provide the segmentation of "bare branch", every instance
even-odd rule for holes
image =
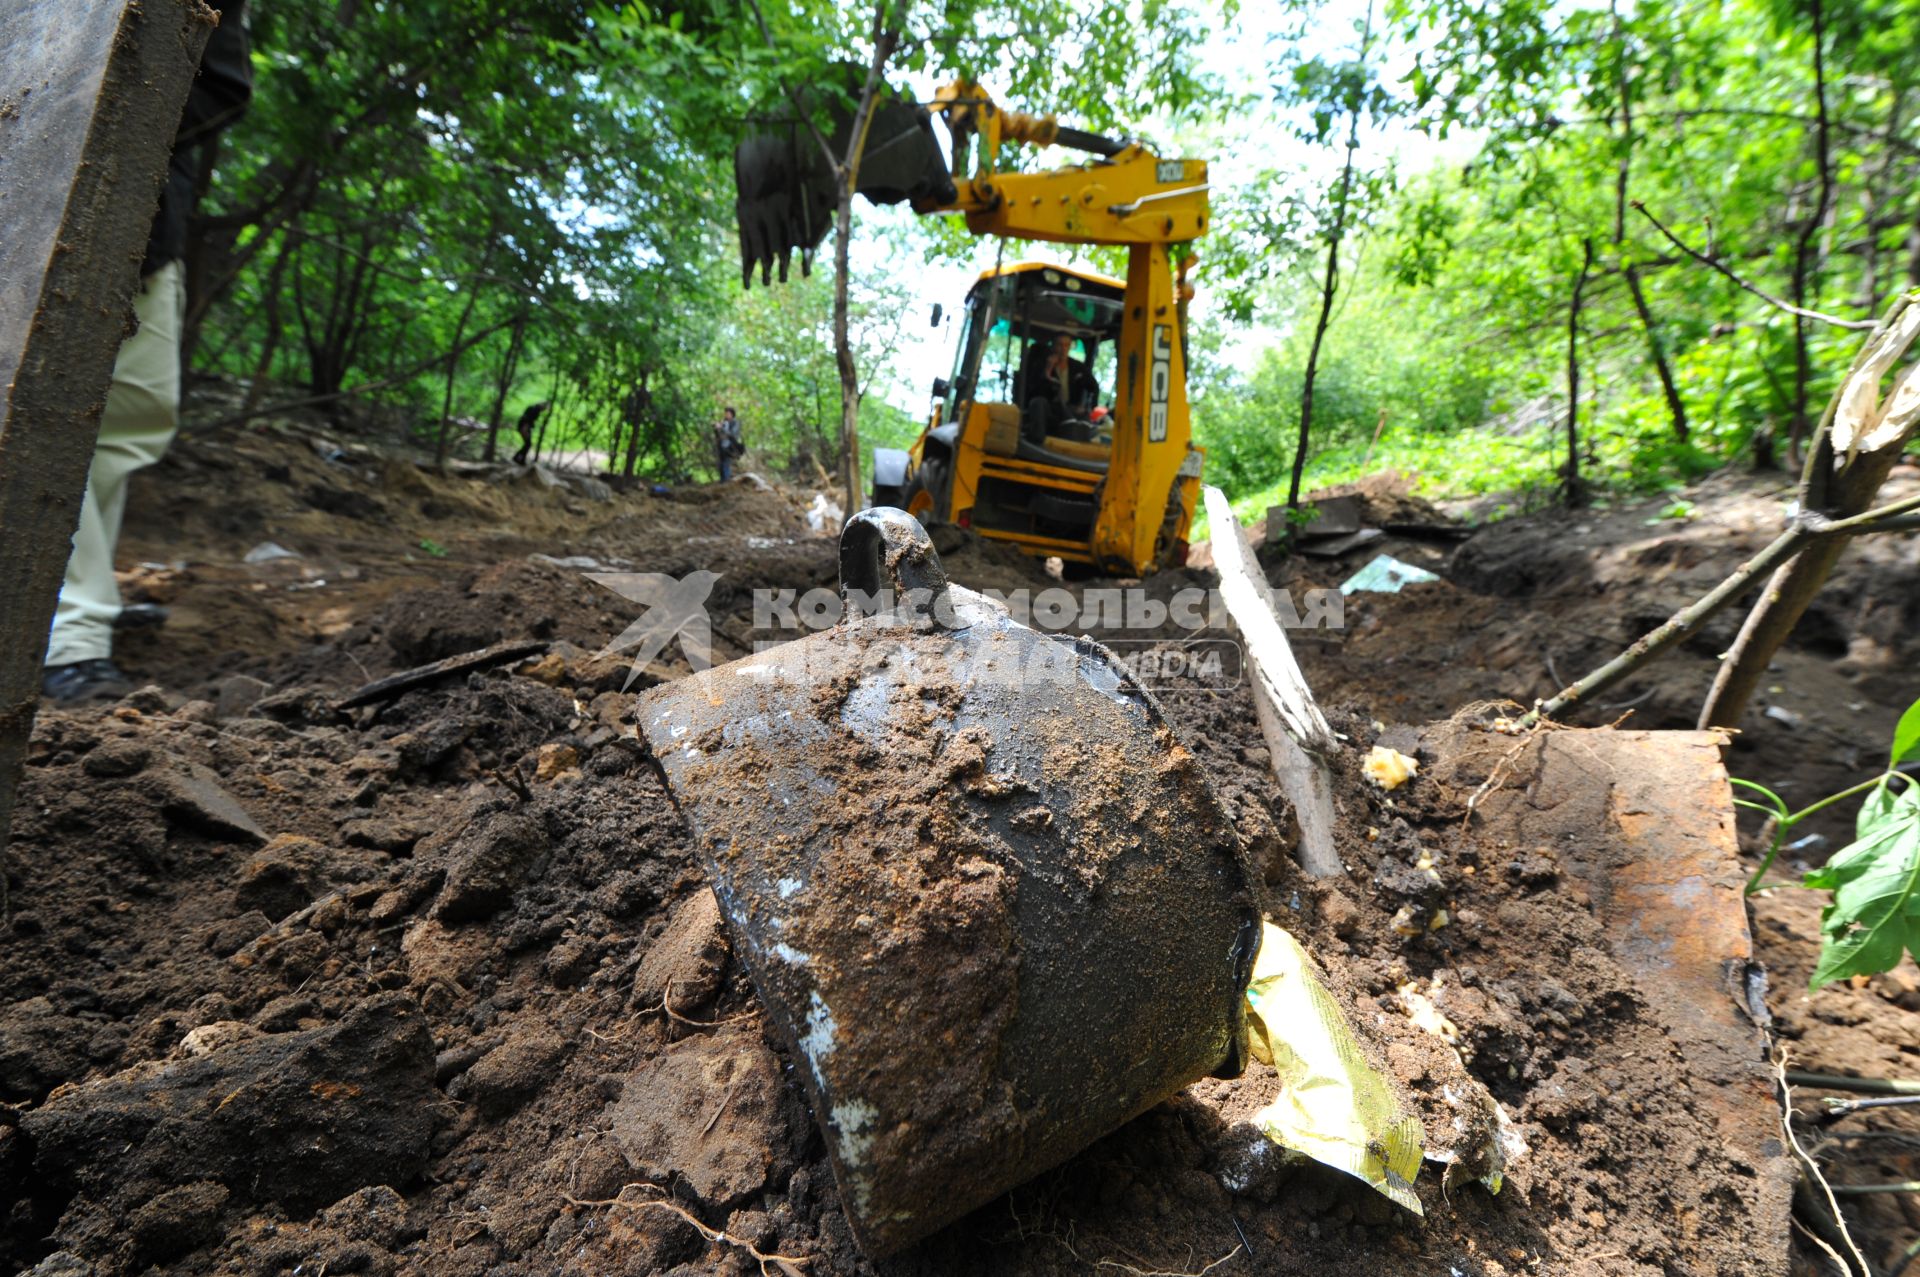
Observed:
[[[781,87],[814,138],[829,166],[837,177],[841,168],[841,160],[835,154],[829,141],[814,122],[812,114],[803,104],[796,90],[783,81]],[[764,41],[770,50],[778,50],[758,0],[749,0],[753,12]]]
[[[1877,320],[1848,320],[1800,307],[1768,294],[1739,275],[1720,261],[1696,250],[1685,243],[1649,212],[1642,201],[1634,200],[1632,204],[1670,243],[1690,257],[1710,267],[1744,290],[1782,311],[1798,317],[1816,320],[1845,330],[1870,331],[1879,325]]]

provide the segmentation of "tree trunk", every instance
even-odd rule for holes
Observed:
[[[1369,1],[1358,53],[1362,82],[1355,86],[1347,104],[1350,124],[1321,289],[1321,302],[1303,380],[1300,419],[1289,485],[1288,509],[1298,508],[1305,462],[1310,445],[1313,396],[1320,354],[1338,286],[1339,254],[1348,218],[1359,127],[1362,115],[1365,67],[1370,44],[1373,4]]]
[[[278,350],[281,335],[280,300],[283,272],[291,254],[291,239],[284,241],[269,272],[265,287],[266,297],[263,322],[264,332],[259,357],[256,361],[241,411],[250,414],[258,405]]]
[[[484,452],[484,460],[494,462],[497,454],[497,436],[502,424],[504,405],[523,346],[527,314],[523,311],[514,321],[508,349],[503,359],[489,418],[489,425]]]
[[[1653,363],[1665,397],[1675,438],[1684,442],[1689,438],[1690,431],[1685,407],[1656,323],[1645,296],[1643,285],[1636,266],[1627,264],[1623,272],[1638,316],[1641,323],[1650,358]]]
[[[466,327],[478,299],[478,288],[469,284],[467,298],[456,326],[453,345],[446,359],[446,373],[442,412],[437,435],[434,459],[435,468],[443,467],[446,459],[450,429],[450,413],[456,376]]]
[[[1578,354],[1578,325],[1583,293],[1591,270],[1593,247],[1591,236],[1583,239],[1583,259],[1573,287],[1568,319],[1567,350],[1568,412],[1567,432],[1568,450],[1563,488],[1566,502],[1571,508],[1585,504],[1585,495],[1579,469],[1578,430],[1577,422],[1580,398],[1580,372]]]
[[[845,510],[850,514],[861,507],[858,413],[861,395],[849,334],[849,286],[848,275],[852,221],[852,203],[858,183],[858,174],[884,68],[898,42],[898,32],[890,29],[887,20],[891,0],[879,0],[875,7],[872,30],[873,53],[859,105],[852,124],[847,155],[837,166],[839,177],[835,229],[835,283],[833,317],[835,353],[841,393],[841,427],[840,432],[841,478],[846,494]],[[901,18],[907,6],[903,0]]]
[[[849,514],[861,508],[860,465],[858,432],[859,388],[848,328],[848,275],[853,193],[848,185],[841,190],[836,216],[835,241],[835,285],[833,318],[836,362],[841,392],[841,421],[839,443],[841,466],[840,479],[846,495],[844,509]]]
[[[1812,258],[1813,241],[1823,225],[1831,200],[1831,171],[1824,52],[1825,17],[1822,0],[1808,0],[1814,42],[1813,53],[1816,121],[1814,135],[1818,193],[1815,206],[1797,238],[1794,261],[1793,300],[1796,306],[1807,310],[1810,296],[1817,293],[1818,269]],[[1793,413],[1789,438],[1789,457],[1797,460],[1805,443],[1810,423],[1808,410],[1812,376],[1808,318],[1795,314],[1795,372]]]
[[[652,403],[650,391],[651,368],[646,368],[640,373],[637,389],[642,398],[639,409],[630,423],[631,428],[624,460],[623,474],[631,478],[636,468],[641,422],[652,420]]]
[[[1920,423],[1920,413],[1911,413],[1904,422],[1882,422],[1888,406],[1880,402],[1878,386],[1920,334],[1920,317],[1905,300],[1895,303],[1837,391],[1813,440],[1800,487],[1800,507],[1839,519],[1866,512]],[[1816,542],[1776,570],[1723,660],[1700,716],[1701,727],[1737,727],[1754,692],[1765,678],[1767,667],[1825,582],[1849,538],[1830,537]],[[1842,412],[1849,414],[1841,428],[1833,424]],[[1920,376],[1911,366],[1906,375]]]
[[[1625,236],[1634,140],[1629,46],[1616,4],[1610,4],[1614,44],[1616,90],[1619,101],[1621,129],[1617,170],[1613,242],[1645,338],[1650,358],[1660,380],[1676,438],[1685,442],[1689,432],[1685,409],[1635,263],[1630,258]]]

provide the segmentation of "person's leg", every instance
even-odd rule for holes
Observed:
[[[123,343],[116,361],[71,554],[51,633],[45,664],[49,669],[111,657],[113,625],[122,607],[114,574],[114,555],[125,507],[127,479],[133,472],[160,459],[177,430],[180,388],[179,345],[185,306],[183,267],[176,261],[146,279],[134,300],[139,329]]]

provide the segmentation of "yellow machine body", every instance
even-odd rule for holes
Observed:
[[[1054,121],[1001,110],[969,83],[945,88],[935,102],[953,136],[955,201],[914,203],[921,213],[960,212],[973,233],[1055,243],[1124,245],[1129,253],[1125,280],[1051,263],[1021,262],[984,273],[968,295],[953,376],[936,385],[936,405],[928,426],[911,448],[904,483],[875,493],[926,519],[949,520],[1028,552],[1131,577],[1183,561],[1205,458],[1191,441],[1183,329],[1190,290],[1173,257],[1208,229],[1206,162],[1161,159],[1136,144],[1107,144],[1112,152],[1087,164],[1034,173],[996,172],[1002,142],[1071,143]],[[1090,439],[1023,433],[1013,367],[1004,356],[994,367],[993,339],[1020,343],[1023,360],[1028,350],[1063,333],[1108,373],[1096,396],[1107,417]],[[972,171],[965,173],[969,137],[979,139]]]

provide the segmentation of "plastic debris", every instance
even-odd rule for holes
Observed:
[[[1442,1087],[1443,1097],[1453,1111],[1452,1125],[1460,1138],[1452,1149],[1434,1152],[1427,1155],[1446,1166],[1442,1185],[1450,1190],[1470,1180],[1477,1180],[1495,1195],[1504,1187],[1507,1169],[1530,1151],[1519,1131],[1506,1112],[1477,1081],[1470,1080],[1464,1089],[1449,1084]]]
[[[536,552],[528,555],[528,561],[554,567],[592,571],[606,571],[612,565],[604,564],[598,559],[585,555],[552,556]]]
[[[271,541],[267,541],[257,544],[244,555],[243,562],[249,564],[256,564],[285,559],[297,559],[301,557],[298,553]]]
[[[1342,595],[1366,592],[1398,593],[1405,585],[1437,581],[1442,579],[1434,573],[1383,554],[1373,559],[1340,586]]]
[[[1277,1144],[1358,1178],[1391,1200],[1418,1215],[1425,1213],[1411,1183],[1422,1161],[1422,1127],[1418,1118],[1402,1111],[1388,1080],[1366,1063],[1355,1036],[1334,999],[1313,972],[1309,957],[1288,931],[1264,922],[1262,942],[1247,996],[1251,1055],[1276,1068],[1280,1094],[1251,1121]]]
[[[845,515],[840,505],[821,492],[816,492],[805,515],[811,530],[817,533],[836,533],[845,521]]]
[[[1443,980],[1437,976],[1425,992],[1414,981],[1402,984],[1395,989],[1395,997],[1414,1026],[1445,1041],[1461,1064],[1462,1079],[1442,1085],[1443,1097],[1453,1112],[1452,1125],[1458,1137],[1452,1148],[1428,1152],[1425,1156],[1447,1167],[1442,1183],[1448,1190],[1475,1178],[1496,1195],[1503,1189],[1507,1169],[1530,1151],[1508,1114],[1479,1081],[1466,1072],[1470,1053],[1457,1027],[1439,1007],[1438,1000],[1443,994]]]
[[[1459,1028],[1439,1009],[1436,1003],[1412,981],[1398,986],[1395,991],[1396,997],[1415,1026],[1444,1040],[1457,1048],[1460,1041]],[[1436,976],[1435,989],[1439,989],[1440,981]]]
[[[1392,791],[1418,774],[1418,763],[1416,759],[1384,746],[1373,746],[1362,763],[1363,773],[1384,791]]]

